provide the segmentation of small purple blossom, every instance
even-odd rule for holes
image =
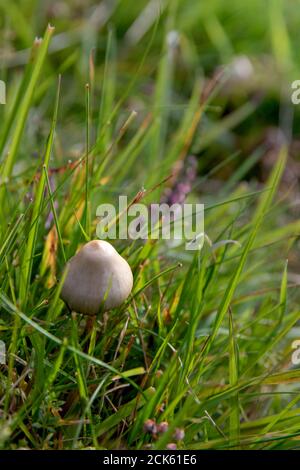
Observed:
[[[185,162],[181,164],[178,176],[178,180],[172,188],[168,188],[165,192],[162,201],[170,205],[177,204],[175,203],[183,204],[187,196],[192,190],[192,185],[196,178],[197,174],[197,159],[192,155],[187,157]]]
[[[143,428],[144,432],[152,434],[152,435],[157,433],[157,425],[155,421],[151,419],[147,419],[144,424]]]
[[[167,444],[167,450],[177,450],[177,446],[176,443],[171,443]]]
[[[176,441],[180,441],[184,439],[185,435],[185,433],[183,429],[178,428],[177,427],[173,436]]]
[[[164,433],[168,431],[169,426],[168,422],[164,421],[160,423],[157,426],[157,432],[160,433]]]

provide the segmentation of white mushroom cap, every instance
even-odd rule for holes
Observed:
[[[76,255],[69,260],[66,267],[67,271],[66,277],[61,292],[61,298],[66,302],[70,309],[82,314],[93,315],[99,313],[100,309],[107,310],[117,307],[122,304],[129,295],[132,289],[133,283],[133,277],[131,269],[125,259],[121,257],[111,244],[105,241],[99,240],[94,240],[85,244]]]

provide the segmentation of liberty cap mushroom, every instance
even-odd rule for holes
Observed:
[[[133,277],[131,269],[126,261],[114,248],[110,243],[102,240],[94,240],[87,243],[80,249],[78,253],[69,260],[66,267],[67,271],[66,277],[61,292],[61,297],[72,310],[78,313],[82,313],[88,315],[96,315],[101,309],[104,311],[117,307],[122,304],[129,295],[132,289],[133,283]]]

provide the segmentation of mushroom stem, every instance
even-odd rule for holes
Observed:
[[[92,315],[94,316],[88,316],[86,320],[85,330],[84,333],[89,337],[91,335],[93,330],[95,326],[96,319],[96,315]]]
[[[84,336],[84,343],[86,343],[85,349],[87,353],[93,355],[97,337],[97,328],[96,315],[88,317],[85,325]],[[89,371],[90,369],[91,363],[88,368]]]

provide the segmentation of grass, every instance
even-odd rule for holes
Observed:
[[[124,2],[53,2],[53,8],[43,9],[41,1],[19,1],[20,9],[0,0],[3,46],[0,78],[7,82],[7,104],[0,107],[0,282],[0,339],[6,344],[7,360],[0,368],[0,449],[64,449],[163,449],[176,440],[173,433],[184,431],[176,442],[178,449],[297,449],[300,435],[299,387],[300,369],[291,363],[293,341],[299,337],[299,221],[295,216],[296,180],[286,180],[298,158],[292,151],[300,121],[297,108],[290,125],[289,81],[297,78],[296,37],[297,11],[292,11],[289,2],[268,1],[268,15],[260,15],[261,2],[210,2],[197,9],[193,0]],[[186,201],[205,203],[205,242],[200,252],[186,251],[183,243],[175,247],[163,240],[117,240],[111,242],[131,265],[135,278],[132,296],[121,307],[99,316],[92,325],[81,314],[70,313],[60,298],[65,263],[85,241],[96,238],[96,207],[101,203],[117,204],[119,194],[127,195],[130,202],[157,203],[176,191],[191,163],[190,154],[197,159],[197,175]],[[234,78],[234,63],[243,54],[251,58],[250,78]],[[146,420],[169,423],[167,432],[158,434],[145,431]],[[268,145],[268,131],[276,126],[286,137]],[[240,17],[247,18],[246,33],[241,35]],[[37,33],[43,36],[43,40],[33,40]],[[117,214],[115,225],[124,214]]]

